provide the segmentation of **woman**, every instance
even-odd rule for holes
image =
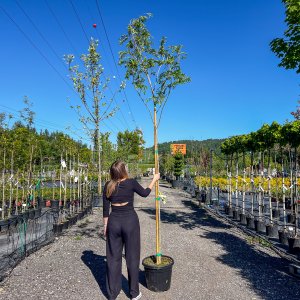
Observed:
[[[139,274],[140,252],[140,229],[138,217],[133,207],[134,197],[134,192],[143,197],[147,197],[150,193],[156,181],[160,178],[160,174],[155,174],[149,186],[145,189],[134,179],[129,179],[125,164],[123,161],[115,161],[110,168],[110,174],[111,180],[105,184],[103,192],[103,210],[104,234],[107,238],[106,243],[107,271],[107,291],[110,299],[116,299],[121,290],[122,262],[122,253],[123,245],[125,245],[125,256],[128,273],[129,288],[132,299],[141,299],[141,294],[139,291]],[[108,213],[111,206],[111,214]]]

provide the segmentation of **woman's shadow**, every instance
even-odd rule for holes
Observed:
[[[81,257],[82,260],[87,266],[91,271],[96,281],[97,282],[102,293],[107,299],[108,297],[106,286],[106,256],[103,256],[95,254],[92,250],[85,250],[87,251],[83,251],[83,253]],[[122,274],[122,289],[127,296],[129,297],[128,281]],[[146,286],[144,273],[145,272],[140,270],[139,275],[139,281],[141,285]]]

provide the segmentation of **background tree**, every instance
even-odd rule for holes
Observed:
[[[174,156],[174,175],[176,178],[177,181],[182,174],[182,173],[184,166],[184,159],[183,155],[179,152],[177,152]]]
[[[94,143],[94,148],[97,155],[98,183],[98,191],[100,194],[102,189],[101,182],[102,169],[101,166],[101,145],[100,126],[102,121],[113,116],[117,108],[112,106],[113,100],[116,94],[115,92],[110,99],[106,92],[108,88],[110,79],[103,76],[104,69],[100,61],[102,56],[97,52],[98,42],[92,39],[91,39],[87,54],[81,55],[81,60],[83,64],[83,71],[79,71],[79,65],[72,65],[75,57],[71,54],[65,55],[65,59],[68,65],[72,81],[75,89],[79,95],[82,104],[87,114],[83,114],[80,104],[74,107],[79,115],[79,120],[83,123],[85,128],[91,136]]]
[[[281,60],[279,66],[283,67],[287,69],[295,69],[297,73],[300,73],[300,0],[282,0],[285,6],[285,11],[286,17],[285,21],[287,25],[287,29],[284,33],[284,38],[276,38],[270,43],[271,49]]]
[[[161,119],[162,113],[169,97],[170,93],[176,86],[189,82],[190,78],[185,75],[181,70],[180,64],[185,55],[182,51],[182,46],[166,46],[166,38],[162,36],[157,50],[153,46],[153,42],[152,37],[146,26],[146,21],[150,18],[151,14],[147,14],[131,21],[127,28],[127,33],[120,38],[121,45],[125,45],[126,49],[120,52],[120,64],[125,66],[126,70],[126,79],[131,78],[133,84],[139,96],[149,112],[154,128],[154,143],[155,165],[155,173],[159,173],[158,156],[158,145],[157,130]],[[156,252],[157,262],[159,265],[161,261],[160,244],[160,203],[156,200]],[[155,198],[158,199],[158,193],[159,183],[156,181],[155,190]]]

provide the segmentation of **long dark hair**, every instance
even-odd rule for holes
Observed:
[[[115,190],[117,184],[123,179],[129,178],[128,177],[128,173],[126,169],[126,166],[124,162],[120,160],[117,160],[111,165],[110,170],[110,175],[111,179],[108,184],[107,186],[106,193],[106,197],[109,198]]]

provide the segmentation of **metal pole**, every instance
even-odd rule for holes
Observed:
[[[210,153],[210,195],[209,199],[211,205],[212,203],[212,155],[213,151],[211,148]]]

